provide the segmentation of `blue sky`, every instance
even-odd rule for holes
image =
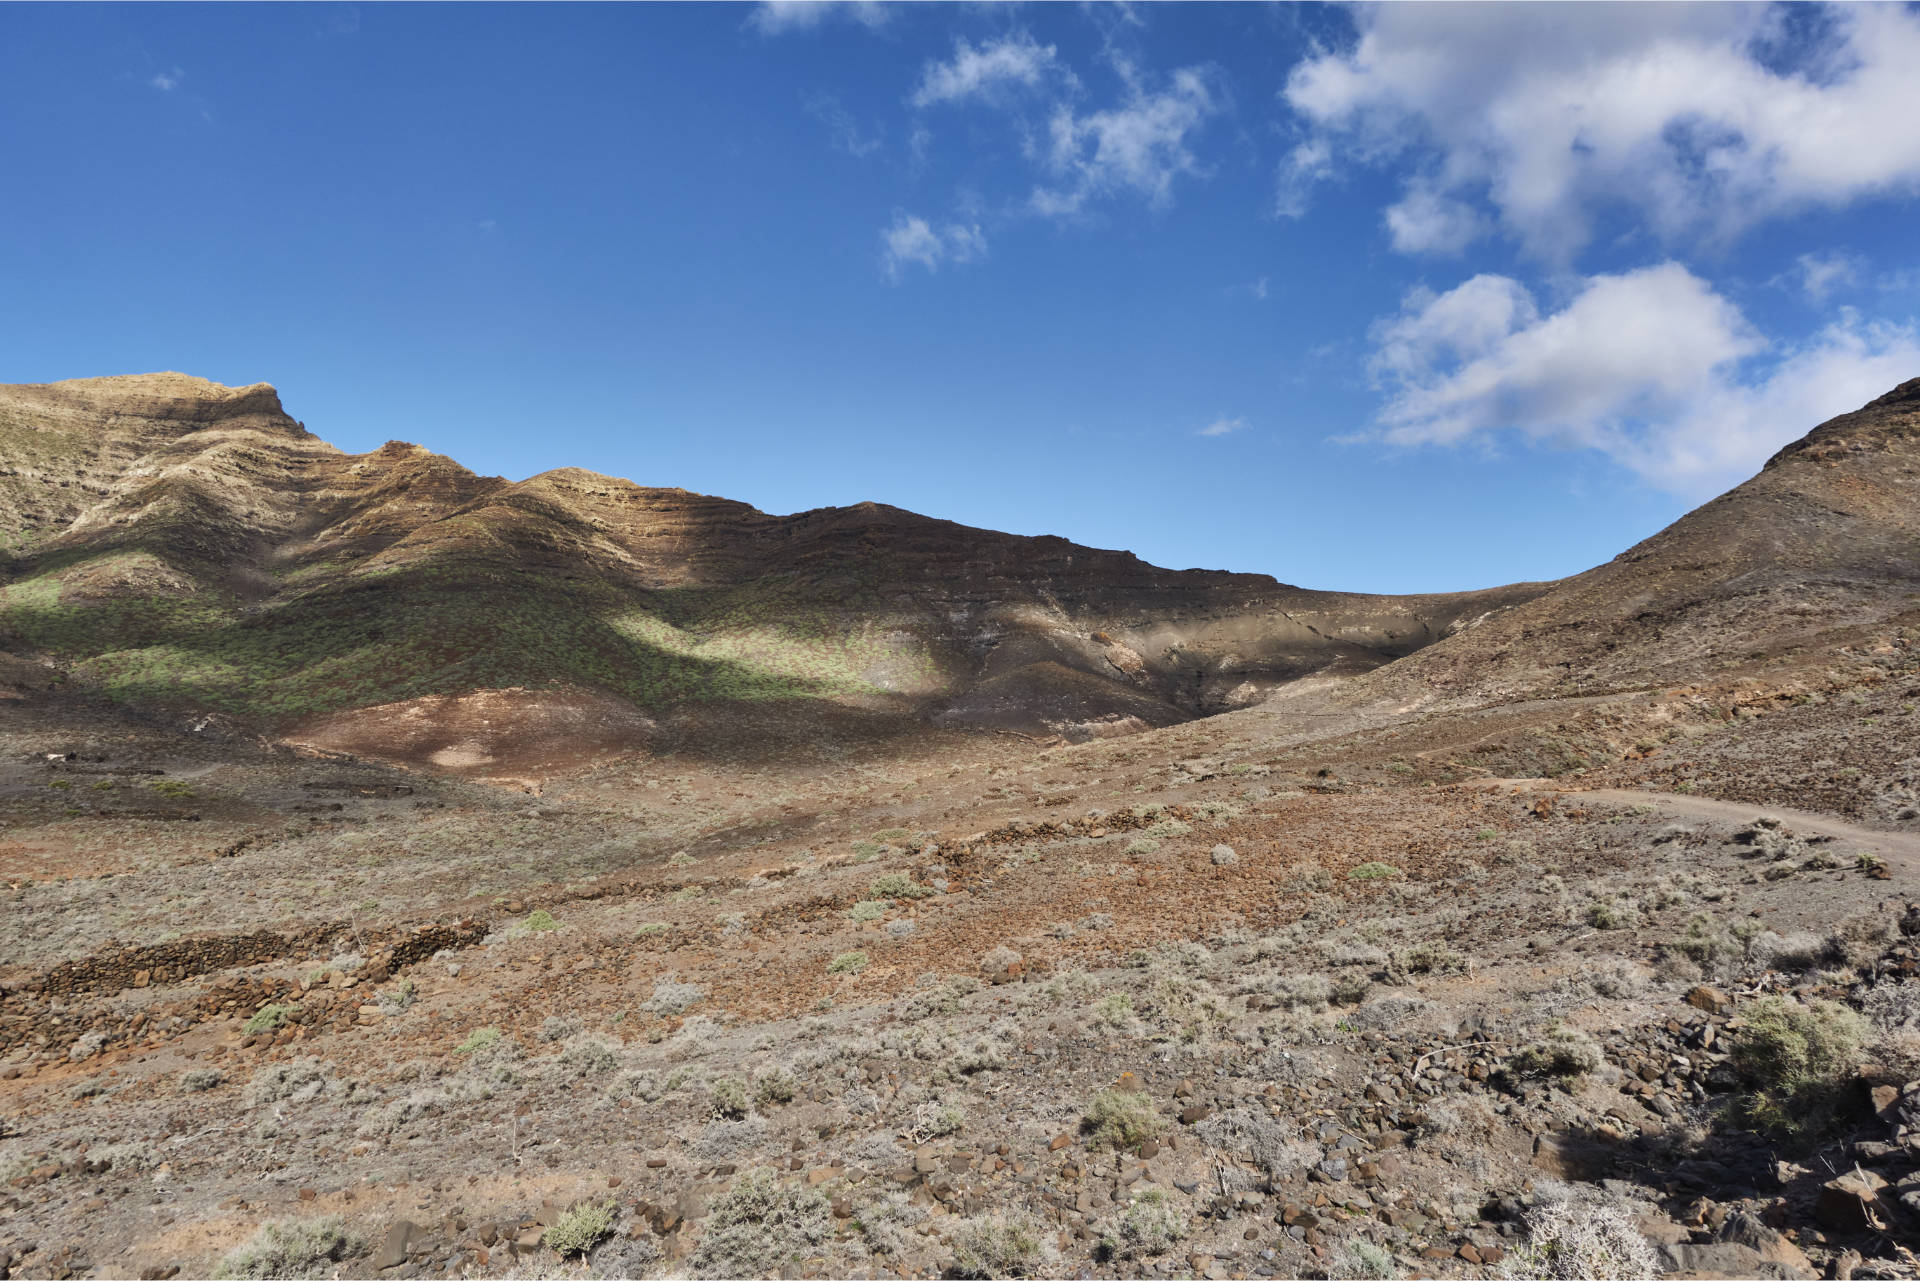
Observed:
[[[269,380],[310,428],[352,451],[407,438],[510,478],[568,464],[738,498],[777,513],[870,499],[968,523],[1130,549],[1160,564],[1260,571],[1306,586],[1420,592],[1564,575],[1603,561],[1753,470],[1775,447],[1919,372],[1920,12],[1913,8],[1133,6],[0,6],[0,134],[10,186],[0,217],[0,382],[176,368],[235,384]]]

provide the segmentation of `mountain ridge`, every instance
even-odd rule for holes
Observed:
[[[79,684],[129,704],[224,712],[275,730],[318,716],[492,689],[598,690],[655,717],[692,701],[788,704],[795,715],[822,701],[915,723],[1082,738],[1170,723],[1247,704],[1303,674],[1353,674],[1388,662],[1543,589],[1539,584],[1393,597],[1295,588],[1263,575],[1157,568],[1128,553],[978,529],[873,502],[774,516],[729,499],[640,484],[571,466],[508,482],[403,441],[347,455],[286,414],[270,384],[236,388],[164,373],[0,388],[0,429],[29,463],[5,476],[9,574],[0,609],[10,648],[55,657]]]

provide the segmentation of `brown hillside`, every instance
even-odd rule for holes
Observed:
[[[564,699],[612,697],[652,715],[726,702],[804,718],[828,703],[891,719],[1087,738],[1249,705],[1304,674],[1364,672],[1434,642],[1453,628],[1537,595],[1538,584],[1458,594],[1390,597],[1307,591],[1256,575],[1156,569],[1128,553],[978,530],[871,503],[775,517],[735,502],[563,468],[517,483],[476,476],[448,459],[397,441],[360,456],[342,454],[284,414],[272,387],[229,388],[179,374],[0,388],[0,415],[11,457],[0,530],[13,550],[0,624],[8,649],[64,664],[76,684],[134,704],[230,712],[249,722],[286,728],[324,717],[328,733],[359,741],[342,716],[489,690],[550,690]]]

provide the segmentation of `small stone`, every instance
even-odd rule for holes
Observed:
[[[1057,1152],[1069,1146],[1073,1141],[1070,1135],[1062,1133],[1051,1140],[1048,1145],[1048,1151]]]
[[[1179,1122],[1184,1125],[1191,1125],[1206,1119],[1211,1113],[1211,1107],[1204,1105],[1193,1105],[1181,1110],[1178,1116]]]
[[[1695,987],[1687,993],[1685,999],[1688,1004],[1712,1014],[1723,1014],[1731,1011],[1734,1003],[1731,997],[1724,992],[1714,987],[1702,984]]]

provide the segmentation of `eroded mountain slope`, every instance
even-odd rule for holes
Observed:
[[[167,374],[0,388],[0,418],[12,460],[0,509],[11,557],[0,599],[0,639],[15,656],[52,660],[77,684],[136,705],[225,713],[278,729],[307,725],[329,741],[376,749],[382,726],[482,690],[545,690],[570,703],[610,699],[698,732],[687,707],[747,703],[773,718],[814,715],[827,704],[883,718],[1084,738],[1134,730],[1257,702],[1279,685],[1311,673],[1361,673],[1432,643],[1453,628],[1537,595],[1538,584],[1446,595],[1387,597],[1307,591],[1255,575],[1157,569],[1129,554],[983,531],[870,503],[777,517],[725,500],[563,468],[517,483],[477,476],[448,459],[397,441],[365,455],[345,455],[287,416],[270,386],[238,388]],[[441,741],[426,755],[469,750]]]

